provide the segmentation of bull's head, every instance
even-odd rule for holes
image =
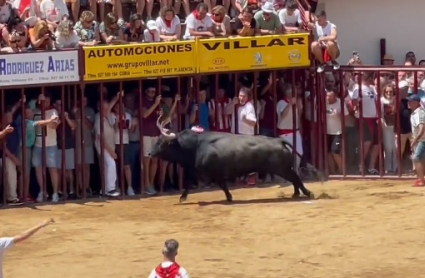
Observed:
[[[149,155],[152,157],[158,157],[165,160],[182,164],[185,164],[194,160],[194,154],[196,153],[198,137],[196,133],[190,130],[184,130],[176,134],[171,132],[163,126],[168,122],[168,119],[161,122],[162,115],[157,118],[157,126],[161,133],[162,134],[155,145],[151,148]]]

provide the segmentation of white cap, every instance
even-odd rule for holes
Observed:
[[[147,29],[153,31],[153,30],[157,30],[159,29],[155,21],[153,20],[149,20],[146,25]]]
[[[274,12],[274,8],[272,3],[268,2],[265,2],[262,6],[261,8],[263,12],[268,13],[272,13]]]
[[[409,86],[408,82],[404,80],[400,81],[398,84],[398,88],[401,88],[399,89],[404,88],[405,88]]]

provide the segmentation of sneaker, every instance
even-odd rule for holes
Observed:
[[[127,195],[130,196],[135,196],[135,193],[133,188],[132,187],[128,187],[127,191]]]
[[[23,205],[23,201],[22,203],[17,197],[16,199],[9,201],[7,201],[7,204],[12,206],[16,206]]]
[[[414,187],[423,187],[424,185],[422,181],[418,179],[419,180],[416,180],[413,186]]]
[[[157,193],[153,187],[152,186],[148,186],[145,190],[145,191],[144,193],[148,195],[153,195],[157,194]]]
[[[377,175],[380,173],[375,169],[368,169],[368,171],[367,172],[371,175]]]
[[[41,192],[40,191],[36,199],[36,202],[40,203],[43,202],[43,193]]]
[[[322,73],[325,69],[325,64],[320,64],[317,69],[317,73]]]
[[[58,193],[54,193],[52,196],[52,202],[54,203],[59,202],[60,198],[59,200],[59,196]]]
[[[334,70],[338,70],[340,68],[340,64],[336,61],[332,61],[333,68]]]
[[[118,197],[120,194],[117,190],[113,189],[115,190],[108,191],[106,194],[106,196],[113,197]]]

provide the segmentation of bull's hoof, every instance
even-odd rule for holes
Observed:
[[[315,199],[315,197],[314,193],[310,192],[309,195],[306,196],[310,199]]]
[[[179,202],[181,203],[186,201],[187,199],[187,197],[182,197],[184,196],[180,197]]]

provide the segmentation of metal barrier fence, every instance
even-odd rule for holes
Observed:
[[[220,80],[224,75],[233,88],[227,88],[229,98],[237,95],[244,82],[239,80],[248,78],[253,95],[254,108],[259,106],[259,98],[270,97],[272,106],[263,113],[272,113],[272,136],[285,136],[278,127],[280,118],[274,113],[280,100],[290,103],[289,96],[293,98],[290,133],[294,151],[301,145],[304,149],[304,159],[335,178],[396,178],[404,176],[401,167],[397,168],[397,175],[385,176],[382,125],[377,125],[379,168],[379,175],[366,175],[365,162],[364,125],[362,93],[359,91],[358,120],[352,119],[352,126],[348,125],[345,117],[341,118],[341,167],[339,175],[330,172],[327,129],[326,86],[330,75],[338,85],[335,89],[342,96],[348,91],[344,79],[350,73],[358,77],[352,81],[361,87],[362,76],[373,71],[378,79],[385,74],[388,81],[393,74],[395,84],[399,84],[398,72],[406,71],[407,67],[344,67],[331,73],[317,74],[309,62],[309,34],[294,34],[268,37],[202,40],[186,42],[94,47],[70,51],[0,55],[0,69],[2,120],[6,119],[6,99],[15,97],[18,91],[20,99],[40,88],[35,94],[45,95],[52,86],[57,86],[62,114],[75,108],[75,120],[80,122],[73,134],[75,143],[74,158],[79,158],[75,168],[74,183],[75,193],[85,200],[89,184],[85,182],[93,169],[86,167],[86,148],[84,138],[85,131],[82,122],[86,119],[85,95],[99,101],[101,108],[105,98],[104,90],[114,87],[121,93],[128,83],[132,81],[133,91],[139,100],[136,106],[139,138],[137,151],[140,167],[132,170],[141,172],[139,182],[140,192],[144,192],[144,174],[143,126],[145,122],[142,111],[145,90],[155,79],[158,96],[162,94],[163,83],[170,84],[175,94],[183,95],[193,95],[199,105],[200,93],[203,89],[202,79],[208,78],[211,92],[218,92],[221,86]],[[69,191],[67,187],[66,142],[69,138],[62,138],[60,168],[54,175],[46,155],[46,129],[42,128],[40,132],[42,161],[39,173],[41,192],[46,192],[49,177],[46,173],[49,168],[51,183],[59,186],[65,200]],[[18,196],[25,201],[29,194],[29,184],[26,180],[33,167],[27,165],[26,132],[26,103],[20,102],[21,165],[17,168],[24,178],[19,179]],[[106,182],[104,125],[100,123],[99,174],[91,178],[100,186],[102,194],[106,192]],[[118,184],[124,195],[126,180],[126,168],[124,164],[124,125],[119,125],[119,137],[117,166],[119,177]],[[2,175],[3,203],[7,203],[8,194],[10,189],[8,172],[10,168],[5,166],[7,155],[6,138],[2,142]],[[419,75],[425,68],[411,67],[409,71],[414,72],[412,89],[417,93]],[[118,118],[125,116],[122,94],[116,94],[115,98],[118,104]],[[41,120],[46,120],[44,97],[38,99]],[[177,130],[183,129],[180,104],[177,108]],[[381,106],[382,89],[378,81],[377,89],[377,108]],[[351,132],[358,129],[358,143],[352,143]],[[263,93],[265,84],[259,84],[265,77],[269,80],[269,90]],[[395,117],[399,119],[400,101],[395,101]],[[402,150],[397,148],[397,163],[401,166]],[[400,122],[396,127],[397,141],[400,147]],[[183,182],[183,172],[180,168],[178,177],[180,189]],[[359,159],[350,161],[352,150],[346,150],[349,145]],[[340,101],[340,111],[343,116],[346,109],[345,102]],[[350,168],[354,162],[355,169],[360,165],[360,172],[352,172]],[[216,126],[220,109],[214,109]],[[63,123],[59,128],[62,135],[67,134]],[[99,120],[104,118],[104,109],[99,109]],[[237,131],[237,112],[232,121]],[[216,93],[212,99],[217,105],[220,101]],[[396,99],[401,100],[400,92],[396,86]],[[378,119],[382,117],[380,108],[376,110]],[[261,125],[257,122],[257,134],[261,133]],[[200,113],[198,108],[197,121],[199,125]],[[160,193],[164,183],[160,180]],[[294,163],[300,163],[296,159],[294,152]],[[299,131],[300,142],[296,135]]]

